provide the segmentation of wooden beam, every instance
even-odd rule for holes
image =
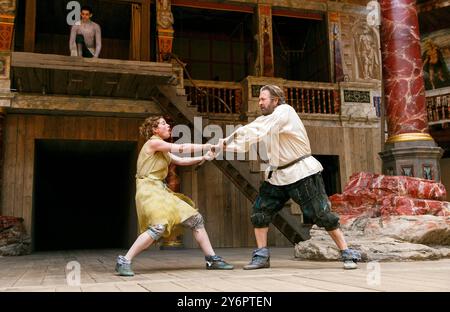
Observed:
[[[161,114],[162,112],[158,105],[152,101],[146,100],[130,100],[122,99],[100,98],[88,98],[80,96],[60,96],[56,95],[48,96],[18,94],[14,100],[11,108],[15,110],[27,111],[29,112],[33,111],[37,112],[42,111],[46,111],[55,113],[68,112],[88,115],[94,113],[107,113],[121,115],[140,115],[145,116],[151,114]]]
[[[36,0],[27,0],[26,3],[25,14],[24,47],[24,51],[27,52],[34,52],[35,47],[36,19]]]
[[[85,58],[59,55],[18,52],[12,52],[12,57],[11,66],[14,68],[22,67],[23,68],[43,68],[55,70],[82,71],[88,72],[107,73],[128,74],[150,76],[158,77],[167,82],[173,77],[172,68],[172,64],[167,63],[147,62],[93,58]]]
[[[141,13],[141,58],[139,58],[143,61],[150,61],[150,18],[151,20],[150,11],[150,0],[144,0],[142,4]]]
[[[323,14],[317,13],[313,13],[303,12],[287,9],[272,8],[272,16],[280,16],[297,18],[315,20],[323,20]]]
[[[147,0],[100,0],[103,2],[109,2],[118,3],[123,2],[133,4],[141,4],[145,1]]]
[[[216,2],[211,2],[192,0],[172,0],[172,6],[181,6],[206,9],[221,10],[241,12],[250,13],[254,13],[254,5],[246,4],[236,4]]]

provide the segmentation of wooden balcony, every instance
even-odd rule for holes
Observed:
[[[37,93],[47,95],[71,95],[101,97],[127,98],[138,99],[151,99],[153,87],[170,83],[176,79],[171,64],[150,62],[104,59],[98,59],[46,54],[18,52],[12,52],[12,88],[21,93]]]

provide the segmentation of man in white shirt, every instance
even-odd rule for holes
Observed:
[[[361,258],[359,252],[348,247],[343,234],[339,227],[339,217],[331,211],[331,205],[326,194],[321,173],[324,167],[311,154],[310,143],[304,126],[295,110],[285,102],[283,90],[274,85],[266,85],[260,89],[259,105],[263,115],[259,117],[252,122],[238,129],[228,139],[222,139],[215,148],[218,150],[223,148],[227,151],[240,152],[247,152],[252,144],[264,141],[270,166],[265,174],[265,180],[260,188],[259,194],[253,206],[251,220],[253,225],[258,249],[253,252],[252,261],[243,268],[247,270],[270,267],[270,255],[267,246],[267,237],[269,226],[277,212],[281,210],[286,202],[291,198],[301,207],[305,224],[315,224],[326,229],[341,252],[345,269],[357,269],[357,263]]]
[[[81,9],[81,20],[77,22],[72,26],[71,31],[69,43],[71,54],[71,56],[79,56],[93,58],[91,57],[98,58],[101,50],[101,29],[99,25],[91,20],[92,14],[92,9],[88,6],[83,6]]]

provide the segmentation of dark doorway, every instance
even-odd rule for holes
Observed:
[[[120,248],[129,247],[129,242],[136,238],[136,221],[134,201],[134,179],[136,152],[136,142],[86,141],[62,140],[37,140],[35,152],[34,202],[33,213],[33,243],[35,251],[52,250],[85,249],[102,248]]]
[[[175,18],[173,49],[174,53],[187,63],[187,68],[193,79],[221,81],[240,81],[248,75],[255,59],[254,44],[252,32],[253,15],[248,13],[229,11],[202,9],[173,6],[172,10]]]
[[[322,173],[323,178],[326,191],[328,196],[330,196],[337,193],[341,193],[340,175],[339,164],[339,157],[336,155],[313,155],[322,165],[324,169]]]
[[[273,16],[273,42],[274,58],[275,76],[289,80],[329,82],[328,39],[326,24],[324,20],[315,20],[285,17],[283,16]]]

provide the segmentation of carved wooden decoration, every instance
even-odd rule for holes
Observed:
[[[272,33],[272,20],[271,16],[272,14],[272,10],[270,5],[259,5],[258,8],[259,32],[259,49],[260,53],[259,62],[260,73],[264,76],[269,77],[273,77],[274,75],[273,42]]]
[[[0,15],[0,51],[10,51],[12,42],[14,25],[14,15]]]
[[[171,9],[171,0],[157,0],[156,4],[157,20],[158,44],[158,61],[161,62],[170,60],[170,56],[172,52],[173,34],[174,33],[173,26],[174,20],[173,15]]]

